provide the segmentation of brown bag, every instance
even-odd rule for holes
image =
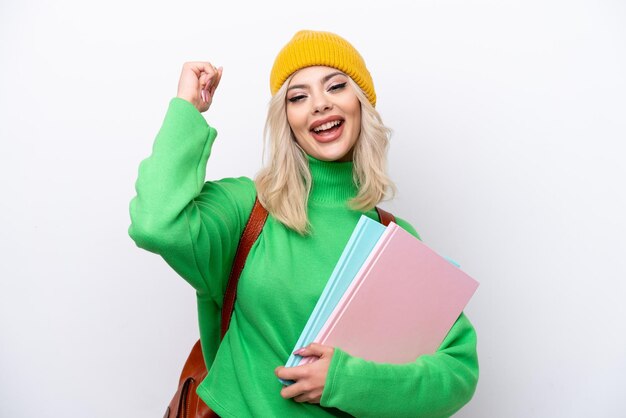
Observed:
[[[193,347],[180,376],[178,389],[166,410],[164,418],[219,418],[217,414],[208,407],[199,397],[196,393],[196,389],[208,373],[202,352],[200,339]],[[223,302],[221,317],[221,340],[228,329],[236,297],[237,285],[247,257],[252,246],[257,239],[264,225],[268,215],[267,210],[256,200],[249,219],[242,234],[236,253]],[[376,207],[381,223],[386,226],[395,219],[392,214]]]

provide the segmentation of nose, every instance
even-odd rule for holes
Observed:
[[[321,113],[322,113],[331,109],[332,109],[332,105],[330,101],[323,95],[319,95],[314,99],[313,103],[312,110],[314,114]]]

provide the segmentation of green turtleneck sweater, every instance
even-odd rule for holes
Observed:
[[[381,364],[354,357],[338,348],[334,352],[320,404],[301,403],[280,397],[281,385],[274,373],[276,366],[284,365],[361,214],[347,206],[347,201],[356,195],[351,162],[324,162],[308,157],[313,183],[308,205],[311,235],[302,236],[288,229],[270,215],[259,238],[251,249],[238,286],[238,293],[230,328],[218,349],[221,304],[238,241],[251,211],[256,195],[253,180],[244,177],[205,182],[206,165],[217,133],[191,103],[174,97],[153,146],[152,155],[141,163],[136,184],[137,195],[130,204],[132,223],[128,232],[138,246],[158,254],[196,290],[201,342],[209,373],[198,389],[199,396],[222,417],[323,417],[334,416],[445,417],[451,415],[472,398],[478,378],[475,331],[464,314],[460,316],[436,353],[422,356],[407,364]],[[397,223],[417,237],[417,232],[406,222],[397,217]],[[365,215],[377,220],[376,211],[370,210]]]

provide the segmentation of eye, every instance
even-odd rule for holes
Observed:
[[[290,103],[291,102],[294,103],[299,101],[307,97],[304,95],[299,95],[288,99]]]
[[[347,83],[348,82],[343,82],[345,83],[337,84],[336,84],[330,87],[329,90],[339,90],[345,87]]]

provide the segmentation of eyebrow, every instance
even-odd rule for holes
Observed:
[[[343,75],[345,76],[346,74],[340,71],[338,71],[327,75],[322,78],[321,83],[325,83],[326,82],[333,77],[337,75]],[[288,91],[293,89],[302,88],[308,88],[309,86],[305,84],[299,84],[297,85],[289,86]]]

